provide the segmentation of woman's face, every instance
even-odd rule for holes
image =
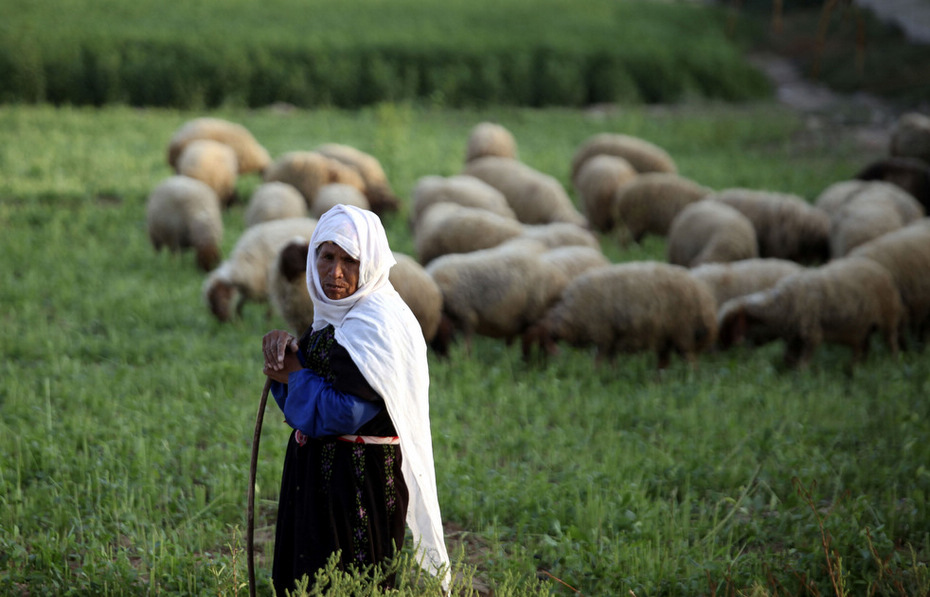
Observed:
[[[322,288],[327,298],[335,300],[345,298],[353,294],[358,289],[359,275],[359,261],[350,256],[344,249],[332,242],[324,242],[319,247],[316,259],[316,266]]]

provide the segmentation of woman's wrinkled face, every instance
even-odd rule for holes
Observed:
[[[322,288],[328,298],[334,300],[345,298],[353,294],[358,289],[359,275],[359,262],[338,245],[332,242],[324,242],[319,247],[316,259],[316,266]]]

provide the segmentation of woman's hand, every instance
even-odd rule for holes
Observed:
[[[291,372],[300,368],[301,366],[296,354],[298,349],[297,340],[294,336],[284,330],[274,330],[263,336],[262,347],[264,360],[263,373],[282,383],[287,383],[287,375]]]

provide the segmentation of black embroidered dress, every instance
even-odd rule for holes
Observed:
[[[288,442],[282,477],[276,528],[272,577],[276,593],[282,596],[305,574],[309,576],[311,588],[316,570],[324,566],[332,553],[341,550],[340,567],[352,565],[366,566],[390,558],[404,541],[408,491],[402,475],[400,446],[350,442],[335,436],[308,438],[304,445],[299,444],[291,431]],[[396,432],[381,398],[364,378],[346,350],[335,341],[333,326],[314,332],[307,331],[299,342],[299,349],[305,366],[331,384],[334,390],[381,405],[380,412],[357,429],[344,432],[372,436],[395,436]]]

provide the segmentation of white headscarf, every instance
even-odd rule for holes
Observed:
[[[444,588],[448,586],[449,558],[445,547],[434,467],[429,416],[429,378],[426,344],[416,318],[389,282],[389,270],[395,263],[381,220],[373,212],[352,206],[336,205],[321,216],[310,240],[307,268],[307,284],[314,307],[313,330],[319,330],[332,323],[337,342],[347,350],[365,378],[383,399],[399,437],[402,454],[402,470],[410,496],[406,521],[411,530],[420,565],[433,574],[444,571]],[[316,266],[317,249],[323,242],[334,242],[359,262],[358,288],[352,295],[338,300],[329,299],[323,292]]]

